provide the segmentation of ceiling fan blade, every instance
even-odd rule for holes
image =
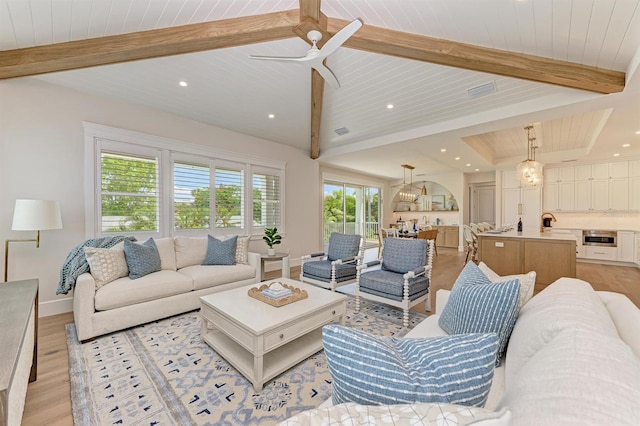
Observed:
[[[268,60],[277,61],[284,61],[305,62],[310,60],[314,58],[312,58],[307,56],[301,57],[284,57],[270,56],[266,56],[250,55],[250,59]]]
[[[333,72],[320,61],[315,61],[311,63],[311,67],[317,71],[325,81],[335,88],[339,88],[340,84],[337,78]]]
[[[319,56],[326,57],[334,52],[364,24],[358,18],[344,27],[328,40],[320,50]]]

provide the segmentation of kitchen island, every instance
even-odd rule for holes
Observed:
[[[501,233],[478,233],[478,259],[486,264],[498,274],[503,275],[523,274],[532,271],[536,271],[536,279],[535,292],[540,291],[560,277],[576,277],[576,237],[570,233],[540,232],[525,231],[523,232],[510,231]]]

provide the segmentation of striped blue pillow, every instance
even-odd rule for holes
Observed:
[[[422,402],[452,403],[470,406],[483,406],[486,401],[492,381],[498,341],[496,334],[473,334],[426,338],[399,338],[375,336],[362,331],[337,325],[323,326],[323,344],[333,384],[333,404],[352,402],[367,405],[375,405]]]
[[[469,262],[465,268],[460,275],[453,287],[447,303],[439,319],[439,326],[449,334],[482,333],[496,333],[499,337],[500,342],[496,359],[496,366],[500,365],[518,314],[520,280],[516,279],[498,283],[492,283],[475,264]]]

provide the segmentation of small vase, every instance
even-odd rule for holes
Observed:
[[[267,253],[270,256],[275,256],[275,249],[273,248],[268,248]]]

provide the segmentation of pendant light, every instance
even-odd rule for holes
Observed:
[[[524,128],[527,134],[527,147],[528,145],[527,159],[519,163],[517,167],[517,174],[521,182],[525,186],[536,186],[542,183],[542,171],[543,165],[535,160],[535,151],[538,147],[534,143],[536,138],[531,136],[532,125],[529,125]]]

